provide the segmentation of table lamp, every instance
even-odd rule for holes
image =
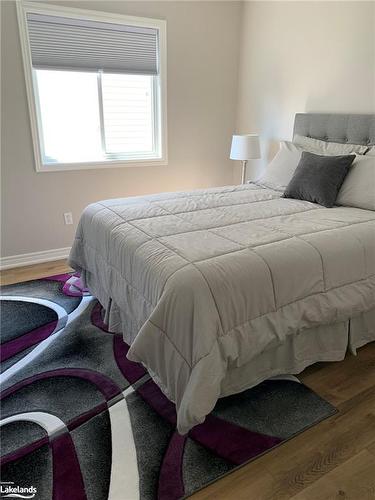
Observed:
[[[247,162],[250,159],[258,159],[261,157],[260,152],[259,136],[256,134],[248,134],[244,135],[233,135],[230,155],[230,159],[242,161],[242,179],[241,183],[244,184],[245,183]]]

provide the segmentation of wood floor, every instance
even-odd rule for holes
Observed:
[[[360,349],[356,357],[349,355],[344,361],[337,363],[321,363],[308,368],[299,377],[304,383],[338,408],[338,413],[249,464],[243,467],[192,496],[192,500],[283,500],[287,499],[300,500],[375,500],[375,342]],[[69,271],[65,261],[50,263],[3,271],[2,276],[2,284],[8,284]]]
[[[3,271],[0,272],[0,281],[1,285],[7,285],[23,281],[27,281],[44,277],[65,273],[71,271],[71,269],[67,264],[66,259],[34,265],[15,268]]]

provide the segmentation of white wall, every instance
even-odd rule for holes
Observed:
[[[375,2],[246,2],[243,10],[237,124],[237,132],[259,132],[262,139],[263,161],[253,161],[248,177],[253,179],[264,163],[273,156],[278,147],[278,140],[291,138],[295,112],[343,112],[364,113],[375,112]],[[235,179],[239,179],[239,172],[235,171]]]
[[[1,112],[2,128],[2,257],[70,246],[76,226],[64,226],[63,212],[72,211],[76,223],[83,208],[91,202],[102,199],[162,191],[186,189],[232,183],[233,162],[228,159],[231,138],[235,125],[240,27],[242,4],[238,2],[178,2],[79,1],[58,1],[52,3],[117,13],[167,19],[168,53],[168,123],[169,165],[165,167],[141,167],[46,173],[35,173],[23,70],[14,0],[1,2],[2,26],[2,108]]]

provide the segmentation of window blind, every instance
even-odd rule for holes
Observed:
[[[33,68],[43,68],[88,71],[103,71],[121,73],[154,75],[158,73],[158,29],[80,19],[67,18],[58,16],[33,13],[27,13],[27,20],[32,62]]]

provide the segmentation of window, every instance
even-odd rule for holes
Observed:
[[[43,162],[47,164],[85,162],[95,162],[96,160],[138,158],[152,158],[156,155],[157,143],[153,119],[154,107],[153,77],[148,75],[136,75],[44,70],[35,70],[41,128],[43,132]]]
[[[83,10],[24,2],[18,5],[19,21],[37,171],[47,171],[115,166],[166,164],[165,22],[159,20],[132,18]]]

